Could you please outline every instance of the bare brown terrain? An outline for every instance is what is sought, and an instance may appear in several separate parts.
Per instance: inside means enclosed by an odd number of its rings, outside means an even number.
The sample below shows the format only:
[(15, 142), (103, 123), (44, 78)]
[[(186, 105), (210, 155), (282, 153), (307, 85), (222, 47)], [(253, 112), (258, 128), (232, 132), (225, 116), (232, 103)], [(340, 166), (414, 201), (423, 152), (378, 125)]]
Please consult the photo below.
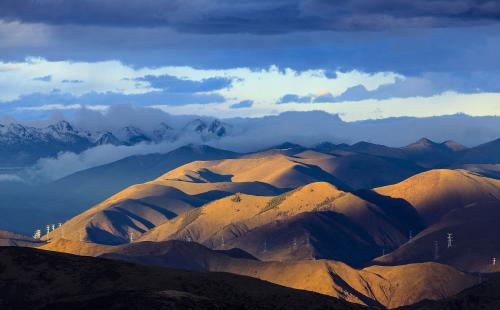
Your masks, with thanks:
[[(41, 246), (42, 250), (108, 258), (149, 265), (206, 272), (226, 272), (256, 278), (292, 288), (315, 292), (365, 306), (380, 308), (397, 308), (402, 306), (437, 305), (424, 301), (449, 298), (478, 282), (478, 271), (484, 276), (498, 272), (498, 266), (492, 260), (500, 255), (497, 237), (500, 224), (500, 181), (467, 170), (437, 169), (422, 172), (418, 169), (395, 173), (399, 167), (385, 165), (386, 161), (408, 166), (408, 157), (422, 165), (438, 165), (470, 151), (453, 141), (439, 144), (426, 140), (421, 141), (400, 150), (364, 143), (347, 147), (324, 145), (322, 152), (291, 145), (229, 159), (191, 162), (168, 172), (152, 181), (129, 187), (69, 221), (45, 238), (50, 242)], [(371, 189), (362, 188), (374, 174), (380, 174), (374, 182), (384, 184), (396, 179), (402, 182)], [(447, 233), (453, 233), (452, 247), (447, 246)], [(434, 152), (439, 155), (434, 159), (427, 158)]]
[(80, 254), (84, 248), (87, 254), (137, 263), (198, 271), (227, 272), (253, 277), (289, 287), (316, 292), (356, 303), (372, 306), (393, 308), (414, 303), (426, 299), (438, 299), (455, 294), (475, 283), (476, 278), (445, 265), (434, 263), (413, 264), (387, 267), (381, 266), (374, 266), (361, 269), (355, 269), (341, 262), (329, 260), (297, 260), (281, 262), (264, 262), (230, 251), (215, 251), (193, 242), (172, 241), (160, 242), (138, 242), (127, 245), (109, 246), (98, 248), (91, 244), (64, 240), (59, 240), (41, 248), (48, 250)]
[(157, 267), (138, 265), (107, 259), (78, 256), (18, 247), (0, 247), (0, 300), (2, 310), (34, 309), (198, 309), (352, 309), (361, 309), (361, 307), (344, 301), (315, 293), (291, 289), (248, 277), (223, 273), (201, 273)]
[(0, 230), (0, 246), (13, 246), (34, 247), (39, 246), (44, 243), (36, 240), (31, 237), (25, 236), (20, 234), (14, 233), (8, 231)]
[(131, 238), (137, 238), (145, 232), (183, 213), (216, 199), (239, 192), (254, 195), (274, 195), (312, 182), (323, 181), (331, 183), (342, 189), (365, 187), (367, 181), (385, 184), (402, 179), (419, 171), (418, 167), (405, 164), (400, 167), (387, 166), (391, 161), (383, 158), (370, 155), (337, 156), (298, 148), (299, 149), (272, 150), (231, 159), (211, 161), (195, 161), (175, 169), (152, 181), (132, 186), (114, 195), (66, 223), (60, 231), (55, 232), (53, 237), (62, 237), (74, 240), (84, 240), (108, 244), (117, 244), (126, 243)]
[(458, 310), (481, 309), (493, 310), (500, 308), (500, 279), (497, 273), (491, 276), (483, 277), (486, 281), (483, 282), (461, 292), (453, 296), (436, 301), (424, 301), (407, 307), (403, 307), (402, 310)]
[(500, 201), (500, 180), (492, 179), (480, 176), (470, 172), (462, 170), (437, 169), (428, 171), (414, 176), (397, 184), (376, 188), (375, 191), (382, 195), (388, 196), (394, 198), (403, 199), (412, 205), (427, 224), (432, 224), (437, 222), (450, 212), (456, 209), (465, 207), (472, 204), (493, 203)]
[(263, 260), (276, 260), (322, 258), (339, 260), (358, 265), (372, 257), (378, 256), (384, 247), (395, 248), (407, 241), (407, 232), (412, 226), (404, 225), (418, 225), (418, 218), (411, 208), (403, 210), (404, 206), (394, 206), (394, 208), (382, 208), (354, 194), (342, 191), (329, 183), (320, 182), (307, 185), (279, 196), (267, 197), (239, 194), (217, 200), (197, 209), (184, 214), (149, 231), (139, 239), (146, 241), (160, 241), (174, 239), (195, 241), (215, 249), (240, 248)]

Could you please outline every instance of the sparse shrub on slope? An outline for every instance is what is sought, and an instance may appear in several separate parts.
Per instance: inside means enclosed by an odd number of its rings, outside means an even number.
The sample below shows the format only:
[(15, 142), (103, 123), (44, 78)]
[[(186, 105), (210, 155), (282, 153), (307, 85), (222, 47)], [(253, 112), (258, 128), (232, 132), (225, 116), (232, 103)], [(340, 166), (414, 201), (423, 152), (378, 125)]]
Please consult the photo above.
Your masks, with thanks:
[(184, 215), (182, 224), (179, 230), (181, 230), (183, 229), (193, 222), (201, 215), (202, 211), (202, 209), (200, 208), (195, 208), (185, 213)]
[(297, 189), (284, 193), (271, 199), (261, 211), (260, 214), (275, 208), (277, 207), (282, 203), (290, 196), (298, 190), (300, 189), (298, 187)]
[(241, 202), (241, 198), (240, 193), (236, 193), (231, 199), (231, 201), (236, 202), (236, 203)]

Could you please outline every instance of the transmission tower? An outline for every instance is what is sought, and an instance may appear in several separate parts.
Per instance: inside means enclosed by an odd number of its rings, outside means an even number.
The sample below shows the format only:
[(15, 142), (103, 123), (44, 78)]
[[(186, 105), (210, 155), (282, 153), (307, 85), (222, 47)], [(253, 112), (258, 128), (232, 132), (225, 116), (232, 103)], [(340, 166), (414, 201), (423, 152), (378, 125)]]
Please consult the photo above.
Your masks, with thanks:
[(37, 229), (34, 234), (33, 238), (37, 240), (41, 238), (41, 230), (39, 229)]
[(439, 258), (439, 243), (440, 242), (436, 241), (434, 243), (434, 260), (438, 260)]
[(223, 234), (221, 240), (222, 238), (221, 246), (222, 244), (222, 248), (224, 248), (225, 244), (224, 236)]
[(447, 247), (450, 248), (452, 247), (453, 237), (453, 233), (448, 233), (447, 236)]
[(265, 239), (264, 242), (263, 252), (266, 253), (267, 251), (267, 239)]
[(413, 231), (411, 230), (409, 230), (409, 238), (407, 239), (411, 240), (413, 237)]
[(131, 244), (134, 240), (134, 236), (133, 232), (130, 232), (129, 235), (129, 241)]
[(495, 266), (496, 264), (496, 259), (497, 261), (496, 257), (493, 257), (492, 260), (492, 266)]

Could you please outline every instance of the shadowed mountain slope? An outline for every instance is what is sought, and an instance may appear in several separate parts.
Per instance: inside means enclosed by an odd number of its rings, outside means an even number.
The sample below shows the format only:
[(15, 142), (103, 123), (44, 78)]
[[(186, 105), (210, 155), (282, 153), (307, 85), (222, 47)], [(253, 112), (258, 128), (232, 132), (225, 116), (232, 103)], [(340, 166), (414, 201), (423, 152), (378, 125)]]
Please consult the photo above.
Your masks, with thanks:
[[(447, 264), (469, 272), (491, 273), (500, 271), (500, 265), (492, 265), (492, 258), (496, 257), (500, 258), (500, 241), (497, 237), (500, 233), (500, 203), (472, 204), (464, 208), (452, 211), (440, 221), (424, 230), (412, 239), (390, 254), (377, 258), (376, 262), (385, 264), (396, 265), (407, 263), (434, 261)], [(448, 247), (447, 233), (452, 233), (452, 248)], [(436, 241), (439, 247), (436, 251)]]
[(275, 149), (243, 156), (239, 158), (212, 162), (201, 162), (185, 165), (165, 175), (166, 178), (189, 180), (199, 179), (198, 174), (208, 171), (216, 175), (225, 176), (233, 181), (246, 181), (257, 180), (268, 183), (281, 188), (293, 188), (317, 181), (324, 181), (329, 182), (343, 189), (355, 189), (368, 188), (395, 183), (422, 171), (421, 167), (409, 161), (402, 159), (389, 158), (367, 154), (350, 153), (344, 154), (329, 154), (297, 147), (298, 148)]
[[(417, 172), (417, 168), (413, 167), (405, 172), (392, 166), (384, 165), (385, 161), (377, 157), (366, 159), (351, 157), (354, 162), (326, 154), (310, 151), (288, 149), (286, 150), (273, 150), (249, 155), (234, 159), (211, 161), (195, 161), (175, 169), (150, 182), (129, 187), (72, 219), (64, 225), (59, 234), (59, 238), (64, 232), (64, 237), (74, 240), (85, 240), (107, 244), (118, 244), (126, 242), (133, 233), (136, 238), (148, 230), (176, 216), (213, 200), (238, 192), (256, 195), (275, 195), (285, 190), (308, 184), (312, 182), (323, 181), (335, 184), (341, 189), (350, 187), (333, 175), (337, 174), (358, 188), (372, 182), (385, 183), (394, 178), (399, 179)], [(391, 176), (385, 177), (386, 171), (390, 172)], [(379, 178), (374, 178), (370, 173), (376, 174)]]
[(129, 187), (92, 208), (73, 218), (47, 237), (62, 237), (73, 240), (83, 240), (106, 244), (118, 244), (125, 243), (152, 228), (178, 215), (198, 207), (211, 200), (229, 195), (236, 192), (246, 192), (254, 194), (273, 194), (280, 192), (267, 184), (255, 182), (251, 183), (229, 183), (225, 182), (215, 183), (191, 184), (186, 186), (185, 182), (172, 181), (157, 180)]
[(41, 242), (30, 237), (19, 234), (13, 233), (8, 231), (0, 230), (0, 246), (13, 246), (34, 247), (39, 246), (43, 244), (43, 242)]
[(416, 142), (402, 148), (401, 149), (405, 154), (406, 158), (407, 158), (426, 168), (432, 168), (438, 166), (445, 166), (454, 161), (458, 154), (462, 152), (467, 148), (453, 141), (448, 141), (441, 143), (437, 143), (426, 138), (422, 138)]
[(165, 309), (358, 309), (358, 306), (315, 293), (295, 290), (255, 279), (234, 275), (218, 273), (201, 273), (137, 265), (99, 258), (84, 257), (25, 248), (5, 247), (0, 249), (0, 299), (4, 310), (25, 309), (140, 309), (148, 308)]
[(212, 160), (236, 157), (239, 154), (228, 151), (218, 149), (203, 145), (187, 145), (166, 153), (159, 153), (153, 154), (132, 156), (104, 165), (77, 172), (54, 182), (50, 186), (72, 192), (75, 195), (92, 195), (98, 200), (102, 200), (119, 191), (131, 185), (147, 182), (160, 176), (168, 171), (190, 162), (200, 160)]
[(465, 207), (470, 204), (489, 203), (500, 202), (500, 180), (497, 180), (479, 176), (469, 172), (461, 170), (453, 170), (439, 169), (425, 172), (414, 176), (400, 183), (374, 189), (377, 193), (394, 198), (403, 199), (412, 205), (428, 225), (438, 222), (443, 216), (456, 209)]
[(467, 289), (455, 295), (439, 301), (424, 301), (417, 304), (401, 308), (403, 310), (458, 310), (481, 309), (500, 309), (500, 278), (497, 274), (493, 276), (488, 276), (486, 281), (475, 286)]
[(500, 164), (500, 138), (493, 141), (479, 145), (466, 151), (456, 160), (455, 164)]
[[(108, 246), (108, 252), (102, 257), (128, 261), (136, 263), (200, 271), (221, 271), (250, 276), (285, 286), (317, 292), (357, 303), (375, 306), (384, 306), (392, 308), (417, 302), (423, 299), (436, 299), (452, 295), (473, 284), (475, 279), (450, 267), (436, 263), (414, 264), (390, 267), (374, 266), (358, 270), (340, 262), (325, 260), (299, 260), (283, 262), (263, 262), (252, 259), (243, 259), (209, 249), (197, 243), (172, 240), (163, 242), (140, 242), (118, 246)], [(93, 248), (91, 244), (59, 240), (53, 244), (52, 249), (73, 250), (78, 251), (79, 247)]]

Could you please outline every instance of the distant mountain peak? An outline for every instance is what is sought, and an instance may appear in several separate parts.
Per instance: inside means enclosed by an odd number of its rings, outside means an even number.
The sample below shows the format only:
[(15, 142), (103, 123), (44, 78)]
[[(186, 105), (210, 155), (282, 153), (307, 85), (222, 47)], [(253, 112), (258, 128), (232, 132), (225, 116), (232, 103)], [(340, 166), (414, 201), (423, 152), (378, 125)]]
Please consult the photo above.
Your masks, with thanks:
[(196, 120), (193, 120), (187, 124), (186, 123), (185, 129), (196, 132), (200, 133), (204, 131), (207, 127), (207, 125), (203, 120), (199, 119), (194, 119)]
[(220, 121), (216, 119), (210, 125), (208, 129), (209, 132), (214, 134), (219, 137), (226, 135), (226, 129), (223, 123)]
[(49, 126), (61, 132), (74, 132), (75, 130), (69, 122), (65, 120), (61, 120), (61, 121)]
[(120, 140), (116, 137), (110, 132), (105, 132), (101, 134), (100, 134), (95, 141), (95, 144), (98, 145), (103, 145), (108, 144), (115, 145), (119, 145), (121, 144)]
[(271, 148), (276, 149), (303, 149), (304, 147), (298, 144), (296, 144), (288, 141), (281, 144), (277, 145)]
[(174, 129), (164, 122), (161, 122), (160, 124), (153, 129), (153, 132), (154, 140), (158, 142), (163, 140), (172, 139), (174, 134)]
[(454, 151), (459, 151), (467, 149), (465, 146), (452, 140), (448, 140), (442, 143), (442, 144), (446, 146), (448, 148)]
[(413, 144), (428, 145), (436, 145), (437, 143), (427, 138), (423, 137), (424, 138), (420, 138), (416, 143)]
[(143, 142), (149, 142), (152, 140), (138, 128), (134, 126), (126, 126), (120, 130), (120, 134), (122, 139), (123, 140), (128, 144), (135, 144)]

